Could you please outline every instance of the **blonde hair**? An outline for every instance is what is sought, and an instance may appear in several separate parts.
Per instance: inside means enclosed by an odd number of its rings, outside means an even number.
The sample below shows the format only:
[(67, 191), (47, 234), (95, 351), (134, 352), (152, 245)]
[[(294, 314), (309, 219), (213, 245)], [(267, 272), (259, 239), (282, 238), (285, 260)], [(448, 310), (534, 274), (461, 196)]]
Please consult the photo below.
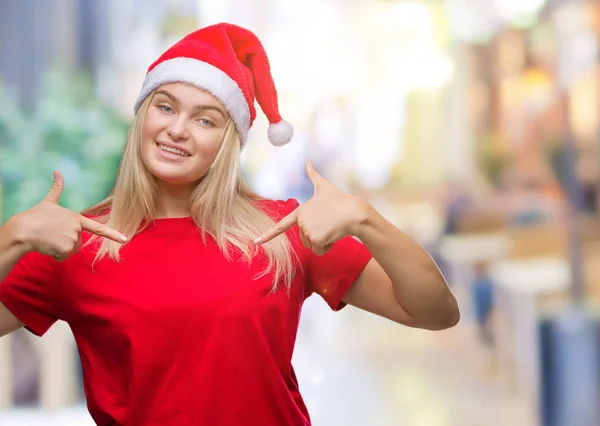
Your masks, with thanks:
[[(190, 198), (191, 215), (205, 242), (207, 234), (212, 237), (228, 260), (232, 260), (232, 249), (239, 251), (246, 262), (250, 263), (260, 250), (253, 242), (255, 238), (274, 226), (275, 221), (256, 204), (261, 198), (250, 189), (242, 175), (240, 161), (240, 141), (235, 125), (230, 118), (224, 130), (218, 153), (212, 165), (193, 191)], [(142, 162), (140, 153), (143, 124), (153, 93), (144, 101), (135, 117), (128, 133), (126, 143), (113, 190), (106, 199), (82, 212), (119, 231), (130, 239), (147, 227), (155, 215), (158, 195), (157, 179), (149, 172)], [(296, 254), (287, 236), (282, 235), (261, 246), (268, 261), (267, 267), (255, 278), (274, 273), (273, 292), (282, 281), (288, 290), (294, 277), (294, 262)], [(116, 261), (120, 260), (119, 250), (122, 245), (107, 239), (101, 238), (94, 262), (106, 256)], [(85, 245), (98, 241), (99, 237), (93, 235)]]

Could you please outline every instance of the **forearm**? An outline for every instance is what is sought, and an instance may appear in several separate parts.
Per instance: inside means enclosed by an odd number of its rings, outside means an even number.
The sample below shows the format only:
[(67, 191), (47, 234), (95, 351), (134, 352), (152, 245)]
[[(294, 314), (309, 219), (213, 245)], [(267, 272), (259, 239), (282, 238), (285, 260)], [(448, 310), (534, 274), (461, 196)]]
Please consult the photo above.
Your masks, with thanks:
[(459, 315), (458, 305), (443, 276), (429, 254), (417, 243), (385, 219), (371, 205), (365, 205), (364, 220), (356, 228), (354, 233), (366, 246), (388, 276), (392, 283), (396, 300), (402, 307), (416, 322), (433, 327), (442, 326), (458, 323)]
[(18, 236), (16, 218), (12, 218), (0, 228), (0, 284), (9, 273), (19, 260), (27, 253), (27, 249)]

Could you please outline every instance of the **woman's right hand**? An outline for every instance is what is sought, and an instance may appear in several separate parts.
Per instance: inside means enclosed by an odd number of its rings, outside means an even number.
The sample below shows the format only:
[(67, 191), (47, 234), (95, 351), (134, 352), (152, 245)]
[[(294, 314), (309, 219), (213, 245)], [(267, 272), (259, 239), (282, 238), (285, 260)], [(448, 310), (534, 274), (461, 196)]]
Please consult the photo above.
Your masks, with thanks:
[(15, 216), (18, 240), (26, 246), (27, 250), (37, 252), (51, 256), (58, 261), (63, 261), (78, 251), (81, 245), (81, 234), (84, 230), (120, 243), (125, 243), (128, 239), (117, 231), (68, 209), (61, 207), (58, 203), (64, 187), (64, 181), (60, 172), (55, 171), (53, 185), (47, 196), (37, 205)]

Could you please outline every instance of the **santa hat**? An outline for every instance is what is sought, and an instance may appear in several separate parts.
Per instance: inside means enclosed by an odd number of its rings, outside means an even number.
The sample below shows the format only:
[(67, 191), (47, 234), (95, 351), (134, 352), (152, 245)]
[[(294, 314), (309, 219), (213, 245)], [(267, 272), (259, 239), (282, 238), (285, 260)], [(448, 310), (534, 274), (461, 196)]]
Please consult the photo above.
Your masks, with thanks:
[(280, 117), (277, 94), (271, 75), (269, 62), (265, 50), (256, 35), (250, 31), (232, 24), (220, 23), (196, 31), (188, 35), (164, 52), (149, 68), (134, 108), (136, 114), (145, 98), (160, 86), (167, 83), (180, 82), (188, 83), (207, 91), (221, 101), (236, 125), (242, 146), (245, 144), (249, 130), (256, 116), (254, 101), (255, 97), (269, 121), (268, 138), (273, 145), (280, 146), (289, 142), (293, 135), (292, 126)]

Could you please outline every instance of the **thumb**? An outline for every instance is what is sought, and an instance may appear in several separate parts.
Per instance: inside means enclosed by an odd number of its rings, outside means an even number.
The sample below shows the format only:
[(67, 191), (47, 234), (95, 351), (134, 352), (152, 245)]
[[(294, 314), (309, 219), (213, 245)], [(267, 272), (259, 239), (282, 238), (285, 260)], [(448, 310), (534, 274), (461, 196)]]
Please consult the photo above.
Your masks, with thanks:
[(318, 173), (314, 167), (312, 160), (309, 159), (306, 164), (306, 173), (308, 177), (313, 184), (315, 191), (315, 193), (319, 186), (321, 186), (325, 179)]
[(62, 174), (56, 170), (53, 172), (54, 178), (51, 189), (45, 198), (45, 200), (55, 204), (58, 204), (61, 195), (64, 187), (64, 182)]

